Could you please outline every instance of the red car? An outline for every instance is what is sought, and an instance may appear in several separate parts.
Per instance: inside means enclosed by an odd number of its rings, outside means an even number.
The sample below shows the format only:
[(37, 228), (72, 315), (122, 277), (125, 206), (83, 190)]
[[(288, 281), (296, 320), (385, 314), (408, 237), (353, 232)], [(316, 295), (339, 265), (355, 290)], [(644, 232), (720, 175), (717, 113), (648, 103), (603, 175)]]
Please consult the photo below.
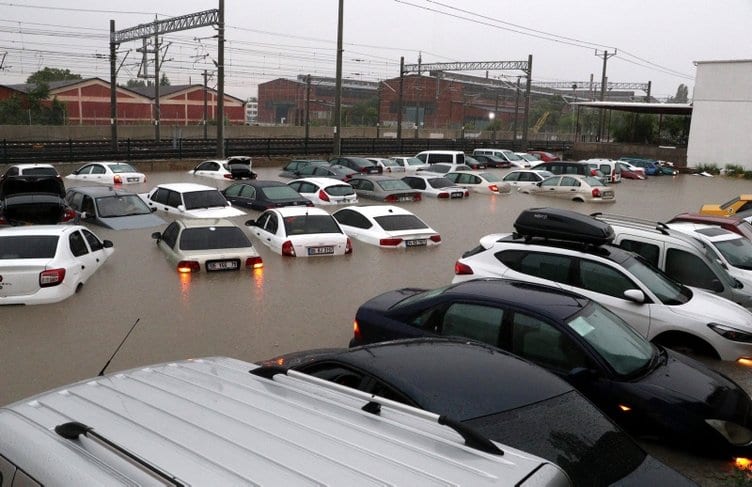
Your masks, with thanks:
[(561, 160), (561, 158), (552, 153), (543, 151), (532, 150), (527, 152), (532, 155), (533, 155), (539, 159), (544, 162), (553, 161), (557, 161)]
[(741, 218), (737, 217), (732, 217), (705, 215), (694, 213), (684, 213), (676, 215), (667, 223), (680, 222), (689, 222), (701, 224), (715, 225), (743, 236), (749, 240), (752, 240), (752, 224)]

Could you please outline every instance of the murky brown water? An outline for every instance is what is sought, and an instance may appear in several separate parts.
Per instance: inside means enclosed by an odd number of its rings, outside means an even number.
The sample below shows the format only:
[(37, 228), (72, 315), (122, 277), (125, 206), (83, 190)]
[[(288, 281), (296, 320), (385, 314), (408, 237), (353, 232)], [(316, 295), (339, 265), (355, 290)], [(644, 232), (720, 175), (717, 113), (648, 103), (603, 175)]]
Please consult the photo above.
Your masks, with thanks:
[[(749, 181), (691, 176), (662, 176), (643, 181), (626, 181), (616, 186), (616, 203), (605, 205), (568, 203), (522, 194), (492, 197), (474, 194), (467, 201), (440, 201), (429, 199), (406, 206), (440, 232), (444, 241), (440, 247), (394, 251), (378, 249), (355, 240), (353, 256), (306, 259), (283, 258), (258, 246), (265, 263), (264, 271), (179, 276), (158, 250), (149, 234), (162, 228), (127, 231), (114, 231), (92, 226), (94, 232), (115, 242), (115, 253), (78, 294), (59, 304), (0, 308), (0, 405), (61, 385), (97, 375), (135, 321), (139, 323), (109, 367), (108, 372), (154, 363), (199, 356), (226, 355), (253, 362), (282, 353), (310, 348), (346, 346), (351, 336), (351, 324), (358, 304), (381, 292), (404, 286), (436, 287), (451, 281), (454, 261), (462, 252), (476, 245), (480, 236), (496, 231), (511, 231), (514, 219), (523, 208), (552, 205), (564, 206), (584, 212), (605, 211), (663, 220), (683, 211), (696, 211), (703, 202), (723, 202), (737, 194), (751, 192)], [(657, 446), (646, 445), (653, 454), (706, 485), (722, 484), (731, 469), (728, 463), (698, 459)], [(228, 183), (195, 177), (183, 172), (149, 174), (148, 184), (132, 189), (143, 192), (158, 183), (188, 181), (223, 186)], [(752, 391), (752, 373), (731, 364), (710, 362)], [(276, 179), (277, 169), (261, 168), (259, 177)], [(233, 219), (239, 224), (259, 214), (251, 211), (248, 216)]]

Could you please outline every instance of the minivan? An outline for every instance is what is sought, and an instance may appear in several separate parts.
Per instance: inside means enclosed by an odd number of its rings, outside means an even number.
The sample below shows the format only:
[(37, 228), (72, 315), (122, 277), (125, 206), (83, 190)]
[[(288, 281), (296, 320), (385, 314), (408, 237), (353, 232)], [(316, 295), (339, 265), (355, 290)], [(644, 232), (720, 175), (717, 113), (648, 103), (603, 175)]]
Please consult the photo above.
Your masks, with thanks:
[(593, 158), (591, 159), (580, 161), (588, 163), (591, 169), (599, 170), (607, 180), (604, 182), (611, 183), (617, 183), (621, 182), (621, 167), (617, 161), (609, 159), (597, 158)]

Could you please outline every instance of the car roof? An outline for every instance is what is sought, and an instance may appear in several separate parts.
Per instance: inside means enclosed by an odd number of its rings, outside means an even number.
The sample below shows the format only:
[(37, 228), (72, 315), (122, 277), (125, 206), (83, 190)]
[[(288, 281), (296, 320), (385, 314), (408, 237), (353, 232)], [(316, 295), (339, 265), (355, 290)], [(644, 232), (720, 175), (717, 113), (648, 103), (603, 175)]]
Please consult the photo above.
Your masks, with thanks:
[(611, 261), (621, 265), (624, 262), (636, 256), (632, 253), (612, 244), (592, 245), (581, 242), (555, 239), (546, 239), (539, 237), (535, 237), (527, 238), (522, 236), (516, 237), (512, 234), (490, 234), (480, 238), (481, 242), (487, 239), (493, 239), (494, 246), (500, 246), (512, 244), (522, 249), (528, 248), (528, 251), (541, 252), (546, 250), (529, 249), (530, 246), (536, 246), (567, 250), (600, 257)]
[(77, 192), (94, 197), (109, 196), (114, 195), (119, 196), (132, 195), (136, 195), (136, 193), (126, 190), (109, 186), (78, 186), (74, 187), (67, 188), (67, 192)]
[(389, 214), (406, 215), (413, 215), (413, 213), (403, 208), (392, 205), (365, 205), (363, 206), (349, 206), (336, 211), (348, 209), (356, 211), (368, 217), (376, 217)]
[(257, 180), (243, 181), (238, 181), (232, 185), (238, 185), (242, 184), (252, 186), (257, 188), (279, 186), (287, 186), (287, 183), (281, 181), (273, 180), (261, 180), (255, 179)]
[(22, 163), (20, 164), (14, 164), (10, 166), (8, 166), (8, 168), (13, 167), (20, 169), (37, 168), (42, 167), (55, 169), (55, 168), (52, 164), (38, 163)]
[(338, 179), (322, 177), (310, 177), (308, 178), (301, 178), (290, 181), (290, 183), (298, 181), (304, 181), (312, 183), (321, 186), (326, 187), (335, 185), (340, 186), (348, 186), (348, 184)]
[(363, 179), (375, 181), (394, 180), (401, 180), (401, 178), (392, 176), (380, 175), (366, 175), (360, 174), (362, 175), (353, 175), (350, 180), (357, 179)]
[(745, 220), (737, 216), (703, 215), (705, 214), (691, 213), (682, 213), (677, 215), (668, 223), (676, 223), (686, 221), (691, 221), (699, 223), (706, 223), (712, 225), (727, 225), (738, 226), (744, 224)]
[(417, 154), (464, 154), (464, 152), (463, 151), (451, 150), (427, 150), (425, 151), (420, 152)]
[(211, 190), (216, 190), (217, 188), (205, 185), (198, 184), (194, 183), (166, 183), (157, 185), (158, 188), (162, 188), (171, 190), (183, 193), (186, 192), (200, 191)]
[(209, 219), (197, 218), (186, 218), (175, 220), (180, 223), (186, 228), (194, 228), (217, 227), (236, 227), (238, 226), (228, 219), (220, 218), (213, 218)]
[(79, 229), (85, 229), (85, 227), (78, 225), (67, 225), (29, 225), (0, 228), (0, 236), (33, 235), (63, 235)]
[(329, 216), (330, 214), (326, 211), (320, 208), (315, 207), (301, 206), (288, 206), (286, 207), (274, 208), (266, 211), (272, 211), (278, 213), (283, 217), (292, 216), (315, 215), (325, 215)]
[(439, 414), (446, 414), (462, 420), (468, 420), (526, 406), (558, 396), (572, 390), (571, 386), (551, 373), (534, 364), (492, 346), (463, 339), (420, 338), (379, 343), (351, 349), (332, 355), (338, 360), (379, 377), (414, 400), (423, 408)]
[(688, 222), (675, 222), (668, 224), (668, 227), (682, 232), (705, 237), (708, 241), (715, 242), (722, 241), (743, 239), (744, 237), (735, 232), (728, 230), (716, 225)]

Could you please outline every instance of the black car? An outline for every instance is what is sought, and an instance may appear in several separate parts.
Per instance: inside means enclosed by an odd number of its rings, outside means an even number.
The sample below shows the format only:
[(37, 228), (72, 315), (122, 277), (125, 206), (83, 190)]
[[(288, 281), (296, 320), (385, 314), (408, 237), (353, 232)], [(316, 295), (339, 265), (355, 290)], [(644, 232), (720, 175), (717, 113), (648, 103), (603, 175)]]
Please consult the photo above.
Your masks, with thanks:
[(383, 172), (383, 168), (377, 164), (363, 157), (344, 156), (340, 156), (329, 160), (330, 164), (344, 166), (363, 174), (380, 174)]
[(323, 160), (309, 159), (298, 159), (294, 160), (291, 160), (283, 169), (279, 176), (285, 178), (300, 178), (299, 171), (308, 166), (312, 165), (316, 166), (325, 165), (329, 165), (328, 161)]
[(401, 338), (438, 335), (461, 336), (497, 346), (540, 365), (565, 379), (627, 431), (633, 434), (672, 443), (680, 447), (712, 455), (751, 456), (752, 449), (752, 399), (739, 385), (721, 374), (685, 356), (649, 343), (612, 312), (584, 296), (548, 286), (516, 281), (489, 278), (468, 281), (432, 290), (406, 288), (385, 293), (366, 302), (357, 310), (351, 346)]
[(622, 485), (693, 485), (693, 483), (646, 453), (625, 433), (571, 386), (554, 375), (535, 365), (494, 347), (461, 339), (420, 338), (411, 340), (392, 341), (345, 350), (341, 349), (302, 351), (270, 359), (261, 364), (273, 367), (282, 366), (445, 416), (462, 423), (485, 437), (544, 458), (561, 466), (576, 486), (600, 486), (618, 483)]
[(261, 211), (272, 208), (288, 206), (313, 206), (313, 203), (292, 188), (286, 184), (279, 181), (263, 180), (252, 180), (250, 181), (239, 182), (225, 188), (222, 192), (226, 199), (235, 205), (246, 207), (256, 210)]
[(496, 156), (492, 155), (485, 155), (475, 154), (471, 157), (483, 163), (490, 168), (510, 168), (511, 164), (508, 160), (500, 158)]
[(54, 224), (72, 221), (76, 219), (76, 214), (68, 205), (65, 200), (65, 189), (63, 181), (59, 176), (45, 175), (21, 175), (5, 177), (0, 183), (0, 225), (45, 224)]

